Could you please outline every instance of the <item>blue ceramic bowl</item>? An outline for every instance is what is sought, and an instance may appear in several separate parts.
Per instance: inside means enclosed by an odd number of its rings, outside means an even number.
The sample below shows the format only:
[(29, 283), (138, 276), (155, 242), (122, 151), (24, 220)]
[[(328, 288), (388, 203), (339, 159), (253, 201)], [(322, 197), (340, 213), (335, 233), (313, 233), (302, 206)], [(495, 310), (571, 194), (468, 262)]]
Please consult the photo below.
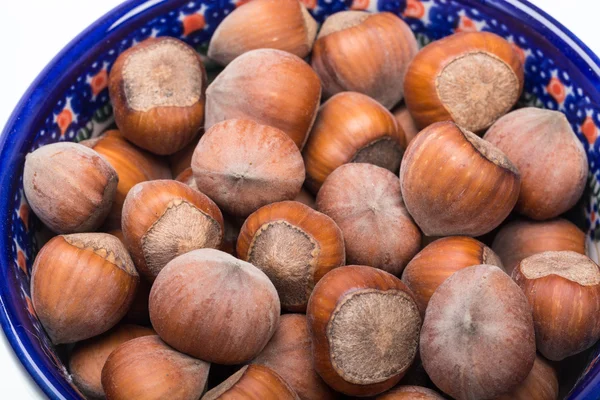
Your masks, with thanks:
[[(79, 141), (104, 130), (113, 120), (107, 92), (107, 72), (118, 55), (127, 48), (151, 36), (174, 36), (184, 40), (202, 52), (219, 22), (239, 4), (242, 0), (130, 0), (107, 14), (72, 41), (46, 68), (31, 86), (14, 111), (0, 139), (0, 272), (0, 322), (18, 357), (37, 383), (51, 399), (80, 399), (80, 393), (73, 387), (68, 373), (37, 319), (31, 303), (29, 285), (31, 267), (38, 248), (38, 232), (41, 225), (32, 214), (23, 196), (22, 175), (25, 154), (43, 145), (58, 141)], [(590, 256), (598, 261), (598, 242), (600, 233), (598, 215), (600, 165), (598, 131), (600, 124), (600, 60), (574, 35), (545, 13), (523, 0), (317, 0), (302, 0), (319, 22), (329, 14), (350, 8), (393, 12), (404, 18), (410, 25), (422, 45), (456, 31), (477, 30), (491, 31), (504, 37), (512, 43), (525, 60), (526, 85), (521, 103), (563, 111), (587, 151), (590, 166), (589, 189), (585, 202)], [(600, 397), (600, 369), (597, 345), (570, 395), (572, 399), (595, 399)]]

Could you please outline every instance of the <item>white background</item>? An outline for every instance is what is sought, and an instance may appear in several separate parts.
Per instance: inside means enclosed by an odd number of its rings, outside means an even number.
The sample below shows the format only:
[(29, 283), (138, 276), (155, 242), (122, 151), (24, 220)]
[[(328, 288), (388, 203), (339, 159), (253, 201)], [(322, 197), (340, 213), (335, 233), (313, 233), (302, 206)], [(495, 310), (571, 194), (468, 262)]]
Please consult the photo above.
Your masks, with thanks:
[[(72, 38), (105, 13), (120, 3), (120, 0), (28, 0), (24, 1), (0, 0), (0, 113), (0, 131), (23, 93), (41, 70)], [(599, 7), (594, 5), (595, 1), (591, 0), (529, 0), (560, 21), (582, 39), (591, 49), (600, 55), (600, 38), (598, 34), (597, 19)], [(2, 398), (26, 399), (38, 399), (44, 397), (14, 355), (4, 335), (0, 332), (0, 389)]]

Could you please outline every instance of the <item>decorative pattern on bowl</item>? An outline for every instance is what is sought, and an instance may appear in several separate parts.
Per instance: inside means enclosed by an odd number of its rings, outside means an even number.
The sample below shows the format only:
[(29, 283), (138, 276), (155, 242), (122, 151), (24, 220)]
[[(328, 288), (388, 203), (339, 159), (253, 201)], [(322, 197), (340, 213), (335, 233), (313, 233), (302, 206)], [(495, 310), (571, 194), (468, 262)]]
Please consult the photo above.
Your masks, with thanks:
[[(600, 176), (598, 128), (600, 124), (600, 96), (590, 77), (598, 71), (584, 72), (572, 63), (571, 57), (582, 57), (571, 49), (554, 47), (539, 32), (539, 28), (526, 25), (510, 15), (523, 7), (532, 7), (519, 0), (494, 0), (482, 2), (474, 0), (353, 0), (301, 0), (319, 22), (332, 13), (347, 9), (393, 12), (406, 20), (422, 45), (457, 31), (490, 31), (502, 36), (512, 43), (525, 62), (526, 85), (521, 104), (563, 111), (586, 149), (590, 163), (589, 194), (586, 200), (586, 212), (590, 255), (598, 262), (597, 244), (600, 239), (600, 221), (598, 217), (598, 206), (600, 195)], [(67, 73), (68, 78), (46, 95), (43, 115), (36, 116), (38, 129), (33, 132), (4, 132), (13, 135), (27, 135), (30, 139), (20, 151), (26, 153), (53, 141), (80, 141), (105, 130), (113, 121), (107, 90), (108, 71), (118, 55), (124, 50), (149, 37), (169, 35), (180, 38), (203, 52), (218, 23), (234, 9), (249, 0), (219, 0), (169, 1), (167, 5), (160, 0), (140, 1), (133, 0), (120, 7), (121, 14), (107, 31), (119, 32), (118, 39), (98, 43), (99, 50), (90, 61)], [(44, 368), (54, 369), (54, 376), (49, 377), (39, 370), (35, 371), (36, 359), (25, 365), (49, 396), (56, 398), (73, 397), (79, 392), (68, 384), (70, 377), (44, 332), (33, 310), (29, 290), (30, 271), (38, 248), (40, 224), (32, 214), (23, 196), (21, 161), (12, 177), (10, 221), (4, 223), (5, 236), (9, 234), (11, 243), (9, 258), (12, 262), (5, 272), (12, 275), (6, 284), (16, 284), (21, 302), (15, 297), (3, 299), (3, 303), (15, 301), (12, 305), (20, 325), (15, 326), (3, 321), (4, 328), (12, 329), (19, 338), (17, 344), (11, 340), (23, 360), (23, 350), (44, 355), (36, 360)], [(586, 371), (571, 395), (581, 395), (599, 384), (598, 346)]]

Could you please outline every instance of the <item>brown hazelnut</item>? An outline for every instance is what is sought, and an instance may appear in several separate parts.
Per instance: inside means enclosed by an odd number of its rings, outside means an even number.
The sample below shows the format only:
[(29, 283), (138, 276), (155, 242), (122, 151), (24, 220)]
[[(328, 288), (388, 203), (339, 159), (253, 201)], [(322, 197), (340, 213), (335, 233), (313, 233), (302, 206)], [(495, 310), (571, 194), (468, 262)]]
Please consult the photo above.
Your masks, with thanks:
[(353, 162), (358, 163), (370, 163), (397, 173), (406, 145), (403, 132), (400, 132), (393, 116), (387, 109), (368, 96), (353, 92), (344, 92), (334, 96), (321, 106), (315, 123), (303, 153), (307, 176), (307, 186), (313, 193), (317, 193), (324, 181), (335, 169), (344, 164)]
[(450, 236), (455, 235), (480, 236), (494, 229), (508, 216), (517, 201), (520, 185), (520, 176), (518, 170), (504, 154), (494, 146), (472, 133), (461, 128), (452, 122), (440, 122), (427, 127), (410, 143), (403, 158), (400, 173), (400, 178), (403, 199), (409, 212), (426, 236)]
[(321, 80), (325, 98), (344, 91), (353, 91), (362, 93), (373, 98), (389, 109), (403, 99), (403, 83), (408, 65), (417, 53), (418, 45), (415, 36), (407, 24), (397, 16), (388, 12), (377, 13), (373, 14), (361, 11), (342, 11), (329, 16), (324, 22), (314, 45), (311, 63)]
[(202, 127), (204, 116), (205, 91), (207, 78), (201, 58), (192, 47), (177, 39), (169, 37), (147, 39), (121, 53), (115, 62), (109, 76), (109, 91), (116, 123), (125, 138), (140, 147), (156, 154), (166, 155), (175, 153), (185, 147), (196, 135)]
[(535, 362), (531, 371), (525, 380), (514, 390), (498, 397), (493, 400), (557, 400), (559, 397), (559, 384), (556, 372), (550, 364), (540, 356), (536, 356)]
[(278, 327), (270, 341), (259, 355), (251, 363), (263, 365), (273, 370), (290, 385), (302, 400), (332, 400), (339, 397), (331, 388), (330, 389), (315, 371), (312, 363), (311, 340), (308, 331), (306, 316), (301, 314), (287, 314), (281, 316)]
[(171, 399), (194, 400), (199, 399), (206, 387), (210, 364), (178, 352), (166, 345), (157, 335), (137, 338), (126, 342), (115, 349), (107, 359), (102, 372), (101, 382), (108, 400), (132, 400), (136, 399), (153, 400)]
[(532, 255), (547, 251), (574, 251), (586, 255), (586, 234), (575, 225), (564, 218), (541, 222), (524, 220), (513, 221), (503, 226), (498, 232), (492, 244), (492, 248), (500, 258), (509, 276), (520, 261)]
[(69, 369), (74, 382), (77, 386), (88, 398), (95, 399), (103, 399), (105, 396), (102, 388), (101, 377), (102, 369), (109, 355), (120, 345), (128, 341), (142, 336), (155, 335), (156, 333), (150, 328), (134, 325), (118, 325), (116, 328), (102, 335), (77, 343), (69, 359)]
[(251, 50), (263, 48), (271, 48), (289, 52), (301, 58), (306, 57), (310, 52), (317, 33), (317, 23), (308, 12), (303, 4), (297, 0), (255, 0), (239, 7), (229, 14), (217, 27), (211, 39), (208, 51), (208, 57), (222, 65), (226, 65), (242, 54)]
[(402, 200), (399, 180), (396, 175), (385, 169), (367, 163), (345, 164), (338, 168), (326, 179), (317, 196), (317, 209), (329, 216), (336, 222), (342, 231), (345, 243), (347, 261), (351, 264), (366, 265), (381, 269), (395, 275), (400, 275), (405, 266), (420, 249), (421, 233), (408, 213)]
[(102, 233), (85, 233), (56, 236), (43, 246), (34, 261), (31, 279), (31, 297), (36, 314), (54, 344), (71, 343), (98, 335), (112, 328), (126, 313), (134, 297), (139, 278), (132, 261), (123, 244), (114, 236)]
[(258, 123), (279, 129), (289, 135), (301, 150), (315, 119), (320, 102), (321, 88), (318, 76), (301, 58), (286, 52), (272, 49), (259, 49), (245, 53), (229, 64), (209, 86), (206, 92), (207, 99), (205, 128), (208, 129), (217, 123), (229, 119), (237, 118), (254, 120)]
[(531, 309), (523, 293), (507, 274), (497, 267), (488, 265), (477, 265), (457, 271), (438, 287), (429, 302), (420, 336), (420, 352), (424, 367), (430, 378), (437, 387), (457, 400), (470, 399), (490, 399), (512, 390), (524, 381), (531, 370), (534, 362), (536, 349)]
[(364, 266), (347, 266), (334, 269), (317, 283), (309, 301), (307, 312), (308, 328), (311, 335), (314, 367), (317, 372), (330, 387), (347, 395), (360, 396), (371, 396), (379, 394), (393, 387), (401, 378), (414, 360), (417, 350), (421, 320), (417, 305), (410, 290), (396, 277), (382, 270)]
[(435, 122), (451, 120), (468, 131), (477, 132), (484, 130), (512, 108), (521, 95), (524, 79), (524, 68), (521, 60), (511, 44), (503, 38), (490, 32), (460, 32), (436, 41), (426, 46), (418, 53), (409, 66), (404, 80), (405, 102), (418, 127), (422, 129)]
[(550, 360), (558, 361), (581, 352), (591, 347), (600, 337), (600, 269), (592, 260), (585, 256), (571, 251), (549, 251), (531, 256), (522, 260), (513, 272), (513, 278), (523, 291), (533, 310), (533, 318), (535, 325), (537, 348), (540, 353)]
[(256, 357), (265, 346), (273, 334), (278, 324), (280, 311), (280, 305), (276, 289), (264, 273), (249, 263), (239, 260), (228, 254), (214, 249), (202, 249), (189, 252), (172, 260), (159, 274), (153, 285), (150, 296), (150, 315), (153, 327), (164, 341), (178, 350), (206, 361), (229, 365), (245, 363)]
[(239, 216), (247, 216), (261, 207), (276, 201), (291, 200), (299, 193), (305, 178), (305, 173), (302, 156), (294, 142), (283, 132), (278, 129), (249, 120), (232, 119), (213, 125), (202, 137), (194, 153), (192, 167), (197, 186), (226, 212)]
[(586, 153), (565, 115), (561, 112), (530, 107), (514, 111), (501, 118), (487, 131), (484, 138), (505, 153), (520, 171), (522, 182), (518, 201), (515, 208), (520, 213), (537, 220), (543, 220), (556, 217), (567, 211), (577, 203), (585, 188), (588, 174), (588, 163)]
[(279, 375), (269, 368), (262, 365), (248, 365), (243, 367), (233, 375), (218, 386), (206, 393), (201, 400), (299, 400), (298, 396), (294, 391)]
[(153, 281), (164, 266), (172, 259), (191, 250), (208, 247), (217, 248), (221, 245), (224, 227), (222, 214), (213, 201), (203, 194), (180, 182), (169, 180), (157, 180), (139, 183), (131, 189), (125, 200), (123, 210), (122, 228), (125, 242), (139, 272), (149, 281)]
[(430, 389), (424, 387), (414, 386), (398, 386), (379, 396), (377, 396), (375, 400), (443, 400), (444, 398), (436, 392)]
[(301, 203), (289, 201), (264, 206), (248, 217), (241, 229), (237, 244), (237, 253), (239, 258), (252, 264), (263, 271), (271, 280), (278, 292), (282, 308), (288, 311), (305, 312), (307, 303), (315, 284), (329, 271), (345, 264), (344, 241), (341, 230), (331, 218)]
[(31, 208), (44, 224), (56, 233), (77, 233), (95, 230), (103, 223), (111, 208), (117, 188), (118, 180), (117, 171), (96, 152), (80, 144), (65, 142), (60, 142), (41, 147), (26, 156), (23, 177), (24, 193)]
[(470, 266), (484, 264), (497, 266), (503, 268), (500, 258), (488, 247), (479, 241), (469, 237), (456, 236), (438, 239), (425, 247), (408, 263), (402, 275), (402, 280), (411, 290), (415, 297), (422, 315), (424, 315), (429, 301), (435, 290), (449, 277), (457, 271)]
[(405, 105), (400, 106), (395, 108), (392, 112), (397, 122), (401, 129), (404, 133), (405, 137), (405, 141), (407, 144), (410, 143), (419, 132), (420, 131)]
[(165, 160), (132, 145), (116, 130), (111, 130), (99, 137), (81, 142), (97, 152), (114, 168), (119, 178), (115, 196), (111, 210), (104, 224), (104, 229), (120, 229), (123, 203), (128, 192), (135, 184), (146, 181), (160, 179), (172, 179), (171, 173)]
[(200, 133), (187, 145), (181, 150), (173, 154), (168, 157), (171, 171), (173, 177), (177, 177), (187, 169), (191, 167), (191, 161), (196, 147), (203, 133), (203, 128), (201, 128)]
[(196, 190), (200, 191), (197, 185), (193, 175), (193, 171), (191, 167), (189, 167), (180, 173), (175, 179), (176, 181), (181, 182), (187, 185), (193, 189)]

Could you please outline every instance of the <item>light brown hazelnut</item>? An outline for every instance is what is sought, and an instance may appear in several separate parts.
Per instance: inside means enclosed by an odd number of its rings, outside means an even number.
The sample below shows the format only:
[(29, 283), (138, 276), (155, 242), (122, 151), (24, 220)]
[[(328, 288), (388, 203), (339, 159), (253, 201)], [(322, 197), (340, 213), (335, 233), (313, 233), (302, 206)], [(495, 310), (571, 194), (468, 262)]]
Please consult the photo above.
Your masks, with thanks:
[(278, 325), (280, 312), (280, 304), (276, 289), (266, 275), (256, 267), (246, 262), (239, 260), (228, 254), (214, 249), (202, 249), (189, 252), (174, 259), (161, 271), (153, 285), (150, 296), (150, 315), (153, 327), (164, 341), (179, 351), (201, 359), (219, 364), (240, 364), (251, 360), (259, 354), (270, 339)]
[(436, 122), (451, 120), (468, 131), (478, 132), (487, 128), (512, 108), (519, 98), (523, 89), (524, 75), (524, 66), (519, 56), (508, 41), (498, 35), (488, 32), (460, 32), (433, 42), (426, 46), (418, 53), (409, 66), (404, 80), (405, 100), (408, 109), (418, 127), (422, 129)]
[(116, 123), (125, 138), (140, 147), (156, 154), (167, 155), (172, 154), (185, 147), (197, 134), (202, 127), (204, 116), (205, 93), (207, 78), (203, 63), (200, 57), (192, 47), (181, 41), (172, 37), (160, 37), (147, 39), (121, 53), (112, 67), (109, 77), (109, 91)]
[(102, 233), (86, 233), (56, 236), (43, 246), (34, 262), (31, 279), (31, 297), (36, 314), (53, 344), (71, 343), (89, 338), (105, 332), (117, 324), (126, 313), (133, 299), (139, 280), (138, 274), (130, 257), (122, 243), (114, 236)]
[(389, 109), (402, 100), (404, 79), (408, 65), (417, 53), (418, 45), (415, 36), (407, 24), (397, 16), (389, 12), (371, 13), (360, 11), (342, 11), (329, 16), (322, 25), (313, 49), (311, 64), (322, 81), (324, 97), (329, 97), (343, 91), (353, 91), (362, 93), (373, 98)]
[(489, 232), (498, 226), (509, 214), (517, 201), (520, 185), (520, 176), (518, 170), (504, 154), (494, 146), (472, 133), (461, 128), (452, 122), (447, 121), (434, 124), (421, 131), (408, 147), (402, 161), (400, 177), (403, 198), (407, 209), (425, 235), (432, 236), (450, 236), (454, 235), (479, 236)]
[(242, 54), (251, 50), (266, 48), (276, 49), (289, 52), (301, 58), (306, 57), (310, 52), (317, 33), (317, 23), (306, 9), (304, 5), (297, 0), (254, 0), (237, 8), (232, 12), (220, 23), (212, 36), (208, 50), (208, 57), (222, 65), (226, 65)]
[(533, 310), (533, 319), (535, 324), (537, 348), (540, 353), (550, 360), (558, 361), (581, 352), (589, 348), (600, 339), (600, 268), (590, 259), (584, 255), (569, 251), (549, 251), (531, 256), (522, 260), (513, 272), (513, 278), (523, 291)]
[(382, 393), (397, 384), (414, 360), (417, 351), (421, 321), (417, 305), (411, 292), (399, 279), (384, 271), (366, 266), (346, 266), (332, 270), (317, 283), (309, 301), (307, 312), (308, 327), (311, 336), (314, 368), (327, 384), (335, 390), (351, 396), (372, 396)]
[(292, 200), (299, 193), (305, 178), (305, 171), (301, 153), (291, 139), (283, 132), (278, 129), (249, 120), (234, 119), (215, 124), (204, 134), (194, 153), (192, 166), (195, 182), (204, 193), (216, 202), (219, 207), (228, 213), (238, 216), (247, 216), (261, 207), (277, 201)]
[(30, 207), (45, 225), (56, 233), (78, 233), (92, 231), (100, 227), (111, 209), (118, 184), (118, 175), (112, 166), (96, 152), (83, 145), (69, 142), (60, 142), (41, 147), (26, 156), (23, 177), (24, 192)]
[(264, 206), (248, 217), (241, 229), (237, 244), (237, 254), (240, 259), (247, 261), (259, 268), (270, 278), (278, 292), (282, 308), (288, 311), (305, 312), (308, 300), (316, 283), (327, 273), (333, 269), (345, 264), (344, 240), (340, 229), (331, 218), (301, 203), (289, 201)]
[(209, 86), (206, 92), (207, 96), (205, 130), (218, 123), (230, 119), (251, 119), (258, 123), (279, 129), (289, 135), (301, 150), (315, 119), (320, 102), (321, 88), (318, 76), (302, 59), (285, 51), (270, 49), (251, 50), (238, 57), (225, 68)]
[(588, 172), (588, 160), (583, 146), (575, 134), (569, 122), (562, 112), (529, 107), (514, 111), (501, 118), (487, 131), (484, 138), (505, 153), (519, 170), (521, 175), (521, 189), (516, 207), (518, 212), (536, 220), (543, 220), (556, 217), (572, 208), (582, 195), (587, 182)]
[(398, 177), (388, 170), (366, 163), (344, 164), (331, 173), (322, 186), (317, 197), (317, 209), (329, 216), (336, 222), (342, 231), (345, 243), (347, 261), (351, 264), (369, 265), (399, 276), (406, 265), (420, 249), (421, 233), (404, 206)]
[(406, 145), (404, 136), (391, 113), (380, 104), (367, 96), (356, 92), (344, 92), (336, 95), (323, 104), (319, 110), (318, 116), (303, 153), (307, 176), (306, 187), (316, 194), (327, 177), (338, 167), (347, 163), (370, 163), (397, 173), (399, 168)]
[(222, 214), (214, 202), (200, 192), (189, 187), (183, 183), (171, 180), (158, 180), (139, 183), (131, 189), (125, 200), (123, 210), (122, 228), (125, 242), (139, 272), (151, 283), (167, 263), (177, 256), (199, 248), (219, 248), (222, 242), (224, 227)]
[(458, 400), (475, 399), (491, 399), (514, 389), (524, 381), (533, 367), (536, 352), (533, 321), (531, 309), (523, 293), (507, 274), (497, 267), (488, 265), (477, 265), (457, 271), (438, 287), (429, 302), (420, 336), (420, 352), (424, 368), (435, 385), (447, 394)]

